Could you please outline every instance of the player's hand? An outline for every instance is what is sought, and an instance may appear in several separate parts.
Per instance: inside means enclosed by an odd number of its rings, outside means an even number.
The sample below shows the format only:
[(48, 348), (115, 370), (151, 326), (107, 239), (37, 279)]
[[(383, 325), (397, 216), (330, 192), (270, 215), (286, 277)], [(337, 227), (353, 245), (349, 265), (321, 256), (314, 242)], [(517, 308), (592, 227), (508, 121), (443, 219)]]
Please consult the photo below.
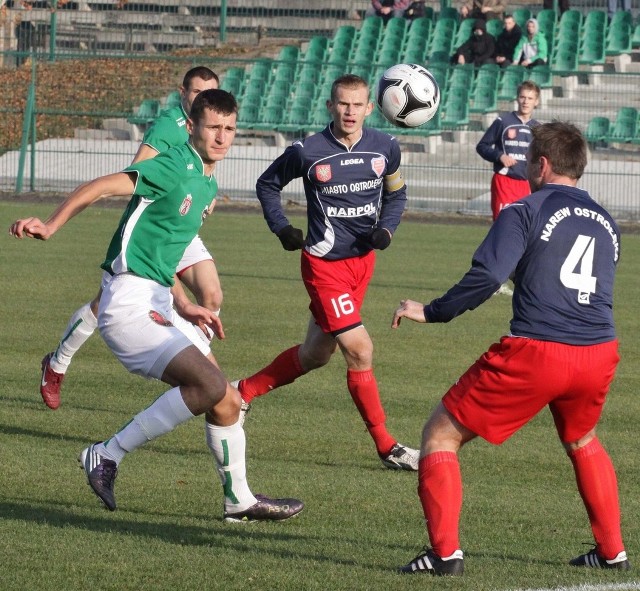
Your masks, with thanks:
[(42, 222), (39, 218), (30, 217), (18, 220), (11, 225), (9, 232), (10, 235), (21, 239), (25, 237), (28, 237), (41, 240), (47, 240), (52, 234), (47, 225)]
[(402, 300), (399, 305), (394, 314), (391, 327), (395, 329), (399, 327), (402, 318), (407, 318), (416, 322), (423, 323), (427, 322), (424, 312), (424, 304), (410, 300)]
[(392, 236), (390, 232), (385, 228), (373, 228), (369, 233), (367, 237), (368, 243), (375, 249), (384, 250), (390, 245)]
[(507, 154), (503, 154), (500, 158), (500, 161), (505, 167), (510, 168), (514, 166), (519, 162)]
[(291, 225), (287, 225), (278, 232), (277, 236), (281, 242), (284, 249), (288, 251), (295, 251), (303, 248), (305, 243), (302, 230), (295, 228)]
[(179, 311), (180, 316), (189, 322), (199, 327), (205, 335), (210, 338), (214, 336), (221, 340), (225, 338), (223, 326), (221, 321), (217, 315), (209, 309), (190, 302), (183, 305)]

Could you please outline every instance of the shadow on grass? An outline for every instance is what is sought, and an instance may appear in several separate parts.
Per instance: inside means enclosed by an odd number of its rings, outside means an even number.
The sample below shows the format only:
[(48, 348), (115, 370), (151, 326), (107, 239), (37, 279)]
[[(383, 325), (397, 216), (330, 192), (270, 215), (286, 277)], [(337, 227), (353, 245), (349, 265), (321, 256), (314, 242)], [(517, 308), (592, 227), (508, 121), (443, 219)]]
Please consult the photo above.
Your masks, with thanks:
[[(352, 560), (340, 560), (333, 556), (315, 553), (301, 554), (299, 550), (309, 543), (317, 544), (321, 537), (289, 532), (285, 529), (291, 522), (283, 523), (269, 522), (245, 524), (228, 524), (222, 521), (213, 522), (208, 526), (183, 525), (176, 523), (142, 521), (108, 517), (110, 513), (104, 512), (105, 518), (87, 517), (59, 508), (44, 507), (24, 501), (1, 500), (0, 505), (0, 513), (4, 519), (12, 519), (49, 527), (56, 527), (61, 529), (74, 528), (102, 534), (133, 535), (143, 538), (158, 539), (164, 542), (181, 546), (214, 547), (218, 549), (225, 548), (235, 552), (249, 552), (254, 555), (260, 553), (279, 558), (301, 558), (321, 562), (339, 563), (345, 566), (363, 566)], [(281, 544), (296, 544), (297, 551), (294, 553), (284, 547), (277, 547)], [(255, 542), (266, 542), (263, 547)]]

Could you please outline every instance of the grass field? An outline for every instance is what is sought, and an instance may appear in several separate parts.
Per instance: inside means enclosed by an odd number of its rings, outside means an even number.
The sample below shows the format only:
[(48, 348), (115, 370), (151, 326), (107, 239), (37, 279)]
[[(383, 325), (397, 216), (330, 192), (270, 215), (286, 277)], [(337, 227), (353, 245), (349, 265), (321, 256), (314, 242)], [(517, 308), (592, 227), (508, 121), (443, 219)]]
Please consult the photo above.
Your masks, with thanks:
[[(250, 590), (261, 591), (440, 589), (466, 591), (538, 589), (640, 589), (638, 574), (571, 569), (566, 561), (587, 549), (591, 534), (569, 462), (556, 438), (549, 412), (544, 412), (500, 448), (478, 440), (461, 451), (465, 498), (461, 527), (466, 573), (462, 579), (399, 576), (393, 570), (413, 557), (427, 541), (414, 475), (384, 470), (347, 392), (343, 358), (256, 402), (246, 422), (249, 478), (254, 492), (301, 497), (307, 506), (299, 518), (280, 524), (229, 525), (221, 521), (222, 495), (199, 417), (126, 458), (115, 486), (119, 508), (114, 514), (103, 510), (87, 486), (75, 458), (86, 444), (106, 437), (167, 388), (161, 384), (127, 374), (96, 334), (77, 356), (64, 382), (62, 407), (53, 413), (42, 404), (38, 391), (41, 357), (55, 346), (71, 312), (94, 296), (100, 279), (99, 266), (121, 210), (95, 207), (81, 214), (48, 243), (4, 239), (1, 250), (0, 333), (0, 591), (49, 590)], [(397, 332), (389, 328), (393, 309), (402, 297), (427, 301), (445, 291), (468, 267), (471, 255), (488, 227), (405, 222), (401, 225), (392, 247), (381, 254), (362, 315), (376, 345), (375, 366), (392, 433), (401, 441), (417, 447), (424, 419), (450, 384), (494, 341), (508, 330), (511, 298), (498, 296), (447, 325), (424, 326), (405, 322)], [(305, 334), (308, 301), (298, 273), (298, 254), (284, 252), (258, 212), (236, 213), (220, 208), (204, 226), (202, 236), (216, 256), (225, 292), (222, 317), (228, 338), (214, 349), (229, 380), (252, 373)], [(638, 451), (640, 341), (637, 283), (640, 272), (640, 234), (625, 234), (616, 293), (616, 313), (622, 358), (599, 431), (616, 465), (620, 484), (624, 534), (630, 559), (638, 565), (640, 500), (638, 493), (640, 458)], [(0, 221), (6, 232), (12, 220), (27, 214), (47, 215), (53, 205), (0, 203)]]

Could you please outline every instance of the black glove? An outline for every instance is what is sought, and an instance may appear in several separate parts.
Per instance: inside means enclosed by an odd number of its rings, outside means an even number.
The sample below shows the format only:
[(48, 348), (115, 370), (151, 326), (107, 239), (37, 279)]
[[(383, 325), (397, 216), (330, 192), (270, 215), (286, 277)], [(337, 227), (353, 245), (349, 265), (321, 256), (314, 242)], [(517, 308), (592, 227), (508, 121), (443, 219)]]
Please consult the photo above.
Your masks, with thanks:
[(291, 225), (287, 225), (278, 232), (277, 236), (280, 240), (284, 249), (288, 251), (294, 251), (303, 248), (305, 243), (302, 230), (295, 228)]
[(367, 237), (368, 243), (375, 249), (384, 250), (390, 245), (391, 241), (391, 236), (390, 232), (383, 228), (373, 228), (369, 233)]

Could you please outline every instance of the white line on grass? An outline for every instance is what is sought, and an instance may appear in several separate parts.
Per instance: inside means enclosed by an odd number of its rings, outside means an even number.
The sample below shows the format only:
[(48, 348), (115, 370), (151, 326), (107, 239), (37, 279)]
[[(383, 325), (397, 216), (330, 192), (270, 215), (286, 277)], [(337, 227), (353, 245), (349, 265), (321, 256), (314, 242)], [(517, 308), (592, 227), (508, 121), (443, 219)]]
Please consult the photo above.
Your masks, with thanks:
[(586, 584), (577, 586), (567, 587), (539, 588), (540, 589), (514, 589), (508, 591), (633, 591), (640, 590), (640, 582), (633, 581), (633, 582), (614, 584), (595, 584), (597, 585)]

